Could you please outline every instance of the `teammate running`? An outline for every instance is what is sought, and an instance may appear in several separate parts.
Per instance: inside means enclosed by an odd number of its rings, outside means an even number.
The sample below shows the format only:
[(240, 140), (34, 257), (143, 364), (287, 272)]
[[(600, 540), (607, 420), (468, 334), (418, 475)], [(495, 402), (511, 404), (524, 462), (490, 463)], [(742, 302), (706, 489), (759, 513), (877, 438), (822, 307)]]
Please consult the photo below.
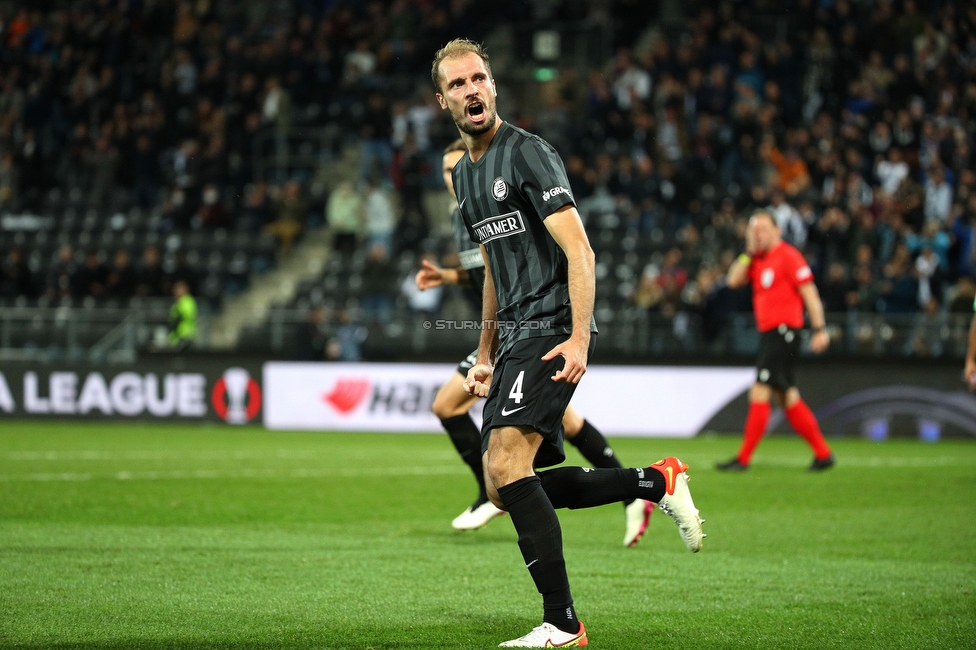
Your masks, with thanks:
[(818, 354), (829, 346), (823, 308), (810, 268), (798, 250), (781, 239), (780, 231), (770, 213), (761, 210), (750, 218), (747, 233), (746, 251), (730, 267), (727, 277), (728, 287), (740, 288), (751, 281), (756, 324), (761, 336), (756, 381), (749, 391), (749, 407), (742, 444), (736, 457), (716, 465), (717, 469), (727, 471), (744, 471), (748, 469), (752, 455), (765, 432), (771, 410), (770, 397), (775, 394), (792, 426), (809, 444), (815, 454), (809, 470), (824, 470), (834, 466), (835, 459), (821, 432), (815, 416), (803, 400), (795, 385), (794, 364), (800, 344), (800, 331), (804, 325), (803, 306), (809, 313), (813, 330), (809, 348)]
[(560, 467), (536, 474), (535, 469), (564, 461), (561, 419), (586, 366), (597, 332), (592, 314), (595, 287), (594, 258), (573, 199), (563, 163), (549, 143), (501, 120), (495, 110), (496, 87), (482, 46), (459, 38), (438, 50), (431, 69), (440, 108), (450, 111), (468, 150), (452, 172), (460, 213), (471, 239), (480, 244), (485, 263), (483, 326), (476, 364), (470, 369), (463, 385), (471, 394), (487, 398), (482, 429), (482, 447), (487, 493), (494, 504), (510, 513), (523, 559), (543, 600), (543, 623), (522, 637), (500, 644), (504, 647), (566, 647), (587, 645), (587, 632), (576, 616), (563, 555), (561, 529), (554, 507), (581, 508), (640, 498), (657, 503), (678, 525), (684, 544), (695, 553), (702, 547), (701, 522), (687, 486), (686, 465), (672, 456), (640, 469)]
[[(440, 420), (461, 457), (471, 467), (479, 486), (479, 494), (475, 502), (451, 522), (456, 530), (474, 530), (482, 527), (504, 512), (491, 503), (487, 495), (481, 458), (481, 433), (468, 412), (478, 398), (465, 392), (463, 381), (478, 356), (476, 350), (458, 365), (457, 372), (439, 389), (431, 409)], [(452, 223), (461, 264), (458, 268), (441, 268), (425, 259), (416, 276), (416, 285), (422, 290), (447, 284), (461, 286), (477, 314), (482, 312), (484, 277), (484, 263), (479, 246), (471, 242), (454, 201)], [(563, 416), (562, 423), (565, 436), (594, 467), (623, 468), (604, 436), (579, 415), (570, 403)], [(628, 547), (634, 547), (646, 531), (655, 504), (641, 499), (624, 501), (626, 529), (623, 544)], [(452, 171), (466, 150), (463, 140), (458, 139), (445, 149), (442, 168), (445, 184), (454, 198)]]

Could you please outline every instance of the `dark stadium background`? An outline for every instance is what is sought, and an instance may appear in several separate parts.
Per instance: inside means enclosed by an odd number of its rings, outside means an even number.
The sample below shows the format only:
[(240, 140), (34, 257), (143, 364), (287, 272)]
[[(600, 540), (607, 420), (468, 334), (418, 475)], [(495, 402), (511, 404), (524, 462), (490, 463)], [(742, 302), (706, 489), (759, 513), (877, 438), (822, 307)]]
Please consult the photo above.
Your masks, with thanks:
[[(457, 136), (452, 121), (434, 102), (429, 67), (434, 50), (451, 38), (462, 35), (486, 43), (498, 86), (500, 116), (547, 139), (561, 153), (597, 259), (598, 363), (749, 365), (757, 348), (748, 292), (725, 288), (723, 274), (743, 246), (744, 221), (754, 208), (772, 206), (788, 240), (806, 254), (824, 300), (833, 344), (821, 362), (916, 364), (922, 385), (956, 383), (972, 312), (976, 205), (972, 113), (976, 106), (976, 8), (957, 2), (746, 1), (722, 3), (620, 0), (480, 3), (465, 1), (48, 1), (0, 3), (0, 358), (25, 366), (194, 363), (259, 364), (263, 360), (456, 361), (473, 348), (473, 332), (423, 328), (424, 321), (476, 319), (457, 288), (416, 296), (409, 282), (423, 256), (449, 266), (458, 260), (450, 236), (448, 196), (439, 177), (440, 149)], [(175, 355), (167, 339), (173, 285), (186, 281), (199, 306), (199, 333), (191, 350)]]

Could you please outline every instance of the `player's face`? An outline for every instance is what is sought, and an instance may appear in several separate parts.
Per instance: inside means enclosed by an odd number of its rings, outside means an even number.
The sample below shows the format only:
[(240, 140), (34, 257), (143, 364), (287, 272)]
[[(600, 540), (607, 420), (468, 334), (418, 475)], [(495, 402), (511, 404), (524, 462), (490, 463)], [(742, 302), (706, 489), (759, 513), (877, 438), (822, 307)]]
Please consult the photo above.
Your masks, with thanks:
[(451, 151), (443, 155), (442, 171), (445, 184), (452, 196), (456, 199), (453, 183), (452, 173), (453, 169), (464, 154), (464, 151)]
[(749, 227), (756, 249), (762, 251), (768, 251), (779, 241), (780, 231), (771, 218), (765, 215), (758, 215), (751, 218), (749, 223)]
[(440, 65), (441, 92), (436, 94), (442, 109), (450, 110), (452, 117), (460, 131), (469, 135), (476, 136), (489, 131), (494, 127), (497, 120), (495, 103), (496, 91), (495, 86), (481, 57), (473, 53), (468, 53), (461, 56), (443, 60)]

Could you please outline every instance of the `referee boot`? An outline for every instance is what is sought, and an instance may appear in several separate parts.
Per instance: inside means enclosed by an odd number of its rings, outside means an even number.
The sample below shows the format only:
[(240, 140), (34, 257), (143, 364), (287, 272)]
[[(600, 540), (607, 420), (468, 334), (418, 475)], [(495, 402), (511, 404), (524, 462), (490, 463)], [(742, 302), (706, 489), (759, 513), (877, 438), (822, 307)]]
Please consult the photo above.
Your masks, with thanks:
[(809, 468), (810, 471), (820, 471), (832, 468), (836, 462), (835, 456), (831, 454), (825, 458), (821, 459), (814, 458)]
[(716, 463), (715, 468), (720, 471), (739, 472), (743, 472), (749, 469), (749, 465), (741, 463), (737, 457), (734, 457), (728, 461)]

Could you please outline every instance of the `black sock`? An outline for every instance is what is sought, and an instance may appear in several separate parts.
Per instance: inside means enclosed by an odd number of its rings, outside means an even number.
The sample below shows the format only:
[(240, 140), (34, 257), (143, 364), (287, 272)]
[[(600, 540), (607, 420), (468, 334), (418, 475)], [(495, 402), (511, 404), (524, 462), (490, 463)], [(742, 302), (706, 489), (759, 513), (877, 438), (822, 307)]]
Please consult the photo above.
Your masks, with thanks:
[(481, 433), (469, 414), (465, 413), (454, 417), (440, 420), (455, 447), (462, 459), (471, 469), (479, 485), (479, 501), (487, 501), (487, 496), (483, 469), (481, 448), (482, 442)]
[(529, 572), (543, 597), (545, 621), (566, 632), (575, 633), (580, 629), (573, 604), (563, 554), (560, 524), (553, 508), (542, 488), (539, 476), (530, 476), (498, 489), (499, 496), (509, 514), (518, 534), (518, 544)]
[(595, 469), (576, 467), (561, 467), (537, 473), (553, 507), (574, 509), (591, 507), (638, 498), (658, 503), (665, 494), (665, 480), (663, 474), (654, 468)]
[(581, 454), (589, 463), (598, 468), (622, 468), (623, 466), (616, 457), (613, 450), (603, 435), (585, 419), (582, 428), (575, 437), (565, 439), (578, 449)]
[[(573, 439), (566, 436), (566, 440), (576, 447), (584, 458), (594, 467), (619, 469), (623, 467), (606, 439), (599, 430), (585, 419), (581, 429)], [(624, 507), (633, 502), (633, 498), (624, 501)]]

